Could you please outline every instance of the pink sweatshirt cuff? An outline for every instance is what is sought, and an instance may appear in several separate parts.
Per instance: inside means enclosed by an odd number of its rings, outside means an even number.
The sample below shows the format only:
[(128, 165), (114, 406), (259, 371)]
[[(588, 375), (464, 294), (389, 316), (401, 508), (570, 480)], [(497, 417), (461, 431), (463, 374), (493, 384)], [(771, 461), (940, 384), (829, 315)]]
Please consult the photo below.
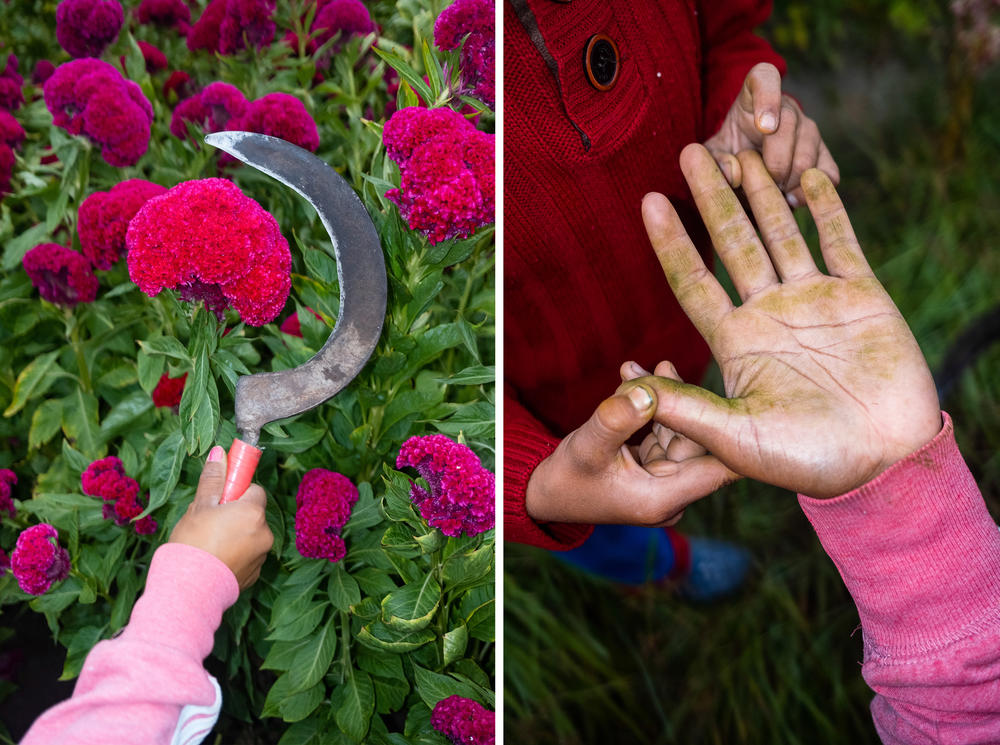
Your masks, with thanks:
[(1000, 604), (1000, 534), (956, 445), (951, 418), (944, 414), (944, 428), (930, 443), (856, 490), (832, 499), (820, 500), (799, 495), (799, 502), (826, 550), (837, 567), (858, 608), (865, 637), (866, 657), (907, 656), (928, 652), (976, 633)]
[(127, 641), (151, 641), (163, 646), (170, 646), (202, 661), (210, 653), (214, 642), (214, 634), (221, 622), (222, 615), (238, 598), (239, 588), (234, 574), (221, 560), (205, 551), (185, 544), (167, 542), (155, 551), (148, 574), (144, 593), (135, 606), (129, 623), (120, 636)]

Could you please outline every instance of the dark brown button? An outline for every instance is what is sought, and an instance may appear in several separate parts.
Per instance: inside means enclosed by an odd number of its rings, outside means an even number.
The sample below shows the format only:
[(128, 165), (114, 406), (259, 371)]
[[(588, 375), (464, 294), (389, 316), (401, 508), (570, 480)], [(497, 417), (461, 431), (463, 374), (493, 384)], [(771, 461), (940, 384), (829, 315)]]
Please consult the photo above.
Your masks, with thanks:
[(589, 38), (584, 51), (584, 64), (589, 82), (597, 89), (603, 91), (609, 90), (615, 85), (619, 71), (619, 55), (617, 47), (612, 39), (604, 34), (596, 34)]

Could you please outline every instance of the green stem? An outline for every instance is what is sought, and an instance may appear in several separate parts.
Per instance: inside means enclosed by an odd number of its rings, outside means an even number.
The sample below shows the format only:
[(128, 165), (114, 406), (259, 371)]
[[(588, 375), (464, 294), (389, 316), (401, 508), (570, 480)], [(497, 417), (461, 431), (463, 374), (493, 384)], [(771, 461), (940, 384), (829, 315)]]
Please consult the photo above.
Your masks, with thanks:
[(70, 332), (70, 339), (74, 352), (78, 369), (79, 377), (82, 387), (85, 392), (92, 392), (92, 385), (88, 366), (87, 366), (79, 331), (80, 325), (80, 318), (75, 319), (70, 319), (73, 321)]
[(350, 649), (351, 636), (350, 629), (350, 617), (348, 613), (344, 611), (340, 611), (341, 627), (342, 638), (341, 642), (342, 648), (341, 658), (342, 662), (342, 674), (341, 685), (345, 682), (346, 676), (353, 675), (352, 670), (352, 661)]

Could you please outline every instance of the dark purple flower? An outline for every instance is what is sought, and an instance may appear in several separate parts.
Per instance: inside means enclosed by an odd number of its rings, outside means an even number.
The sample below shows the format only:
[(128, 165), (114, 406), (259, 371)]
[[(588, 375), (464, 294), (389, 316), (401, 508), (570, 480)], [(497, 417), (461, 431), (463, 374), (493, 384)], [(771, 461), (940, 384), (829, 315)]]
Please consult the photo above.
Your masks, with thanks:
[(81, 484), (85, 494), (103, 499), (102, 512), (103, 519), (114, 519), (117, 525), (122, 526), (132, 523), (138, 534), (151, 534), (157, 529), (157, 522), (150, 516), (135, 521), (145, 508), (145, 499), (141, 496), (138, 482), (126, 475), (122, 461), (113, 455), (93, 462), (85, 469), (81, 476)]
[(10, 183), (13, 173), (15, 162), (15, 157), (12, 149), (6, 143), (0, 143), (0, 199), (5, 194), (10, 192)]
[(22, 88), (24, 79), (18, 73), (18, 58), (13, 54), (9, 54), (5, 66), (0, 75), (0, 108), (12, 111), (20, 107), (24, 100)]
[(341, 44), (352, 36), (364, 36), (376, 30), (375, 25), (366, 6), (359, 0), (330, 0), (321, 6), (314, 19), (311, 28), (312, 33), (320, 32), (315, 36), (317, 44), (322, 45), (339, 32)]
[(437, 702), (431, 715), (431, 723), (434, 728), (446, 736), (456, 745), (495, 745), (495, 713), (486, 709), (474, 700), (454, 695)]
[(152, 73), (157, 71), (166, 69), (168, 66), (168, 61), (164, 53), (157, 47), (140, 39), (137, 43), (142, 53), (144, 60), (147, 72)]
[(43, 85), (54, 72), (56, 68), (52, 62), (46, 59), (41, 59), (36, 63), (34, 71), (32, 75), (32, 82), (36, 85)]
[(286, 93), (276, 92), (266, 95), (250, 103), (242, 116), (231, 121), (225, 129), (248, 131), (278, 137), (313, 152), (319, 147), (319, 137), (316, 124), (300, 100)]
[(296, 547), (302, 556), (309, 558), (325, 558), (332, 562), (340, 561), (346, 553), (346, 547), (341, 535), (342, 529), (350, 517), (351, 509), (358, 499), (358, 490), (350, 480), (341, 474), (325, 469), (317, 468), (311, 470), (304, 475), (299, 487), (296, 498), (297, 508), (295, 524), (296, 538)]
[[(5, 551), (0, 547), (0, 576), (10, 568), (11, 564), (10, 559)], [(5, 679), (4, 671), (0, 667), (0, 679)]]
[(211, 0), (196, 23), (192, 27), (187, 37), (187, 45), (190, 51), (195, 51), (199, 49), (204, 49), (212, 53), (218, 50), (219, 40), (219, 27), (225, 15), (228, 0)]
[(129, 222), (148, 199), (166, 192), (165, 187), (140, 179), (132, 179), (117, 184), (107, 192), (94, 192), (82, 202), (78, 211), (78, 230), (82, 252), (98, 269), (107, 270), (124, 255), (126, 250), (125, 237)]
[(179, 70), (172, 72), (162, 88), (164, 97), (169, 103), (186, 98), (190, 95), (190, 75), (186, 72)]
[(245, 41), (258, 50), (273, 42), (276, 27), (272, 17), (276, 4), (275, 0), (212, 0), (188, 36), (188, 46), (190, 50), (202, 49), (227, 55), (233, 54), (245, 48)]
[(92, 302), (96, 297), (98, 282), (94, 274), (89, 260), (81, 254), (59, 244), (47, 243), (38, 245), (25, 254), (22, 261), (24, 268), (32, 283), (39, 291), (42, 298), (56, 304), (72, 307), (81, 302)]
[(143, 0), (136, 11), (136, 16), (140, 24), (149, 24), (165, 28), (174, 27), (182, 35), (186, 35), (190, 30), (190, 10), (183, 0)]
[(430, 109), (411, 107), (396, 111), (383, 128), (383, 140), (389, 157), (400, 166), (401, 188), (387, 191), (385, 197), (395, 203), (411, 229), (422, 232), (432, 244), (447, 239), (471, 235), (478, 227), (491, 223), (494, 219), (494, 135), (481, 132), (455, 111), (446, 108)]
[(8, 469), (0, 469), (0, 511), (7, 511), (10, 517), (14, 518), (16, 514), (16, 509), (13, 503), (12, 493), (13, 487), (17, 482), (17, 477), (15, 473)]
[(134, 165), (148, 148), (153, 111), (151, 105), (134, 82), (124, 79), (112, 65), (96, 59), (79, 59), (61, 65), (44, 85), (45, 101), (55, 124), (76, 135), (84, 135), (103, 147), (102, 155), (109, 164), (118, 167)]
[(461, 47), (461, 75), (464, 85), (463, 92), (482, 101), (493, 109), (495, 102), (495, 7), (493, 0), (456, 0), (453, 4), (444, 10), (435, 22), (435, 43), (441, 50), (453, 50)]
[(25, 131), (17, 120), (12, 114), (5, 110), (0, 109), (0, 141), (12, 148), (18, 147), (23, 141), (25, 137)]
[(196, 123), (207, 133), (225, 130), (232, 121), (237, 120), (245, 114), (249, 105), (245, 97), (236, 87), (226, 83), (217, 81), (208, 85), (199, 93), (183, 101), (175, 108), (170, 127), (171, 133), (180, 138), (185, 138), (187, 134), (186, 122)]
[(157, 521), (148, 515), (134, 522), (134, 525), (137, 535), (147, 535), (155, 533), (158, 528)]
[(70, 570), (70, 557), (66, 550), (58, 545), (58, 533), (52, 525), (43, 523), (24, 530), (18, 537), (11, 558), (11, 569), (20, 587), (24, 592), (35, 595), (40, 595), (46, 592), (53, 584), (66, 578)]
[(123, 12), (121, 4), (116, 0), (61, 0), (56, 11), (56, 36), (59, 43), (71, 56), (76, 58), (99, 57), (106, 47), (115, 41), (123, 23)]
[(443, 435), (428, 435), (409, 438), (401, 447), (397, 461), (397, 468), (413, 467), (428, 484), (429, 491), (415, 483), (411, 484), (411, 499), (431, 526), (440, 528), (445, 536), (475, 535), (493, 528), (495, 523), (495, 479), (493, 474), (484, 468), (473, 451)]

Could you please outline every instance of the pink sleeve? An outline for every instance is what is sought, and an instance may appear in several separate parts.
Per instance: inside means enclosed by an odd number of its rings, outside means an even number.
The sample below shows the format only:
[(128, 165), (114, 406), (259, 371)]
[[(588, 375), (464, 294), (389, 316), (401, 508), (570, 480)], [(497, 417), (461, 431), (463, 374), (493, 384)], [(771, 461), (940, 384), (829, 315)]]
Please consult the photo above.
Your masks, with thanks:
[(948, 742), (953, 744), (995, 742), (1000, 734), (1000, 533), (957, 447), (950, 418), (945, 413), (943, 430), (934, 440), (869, 483), (849, 493), (827, 501), (799, 496), (799, 501), (829, 556), (833, 559), (858, 607), (864, 638), (863, 677), (876, 693), (871, 708), (877, 732), (886, 745)]
[(203, 660), (211, 651), (222, 614), (238, 597), (239, 589), (233, 572), (215, 556), (185, 544), (169, 543), (158, 548), (152, 560), (144, 593), (135, 605), (128, 625), (117, 638), (98, 643), (87, 657), (72, 697), (47, 711), (33, 724), (20, 745), (116, 745), (121, 744), (170, 745), (184, 710), (187, 723), (185, 742), (198, 743), (216, 721), (220, 699), (216, 682), (203, 668)]

